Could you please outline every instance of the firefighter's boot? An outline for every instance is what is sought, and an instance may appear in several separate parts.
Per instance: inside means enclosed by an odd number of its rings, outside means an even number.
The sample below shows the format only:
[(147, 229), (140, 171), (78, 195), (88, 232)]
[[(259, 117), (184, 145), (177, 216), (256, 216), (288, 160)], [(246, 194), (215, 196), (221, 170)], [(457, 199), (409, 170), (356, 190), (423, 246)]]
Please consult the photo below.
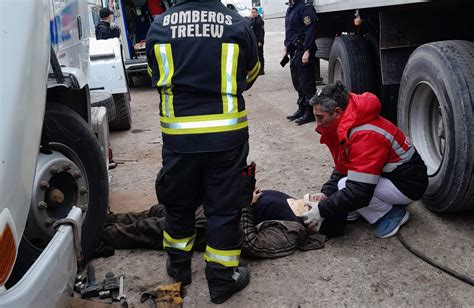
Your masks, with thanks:
[(167, 260), (166, 267), (168, 275), (173, 278), (176, 282), (181, 282), (183, 286), (189, 285), (192, 281), (191, 276), (191, 261), (179, 262), (174, 262), (172, 263), (168, 257)]
[(248, 269), (244, 266), (232, 267), (224, 267), (218, 264), (212, 263), (208, 263), (206, 267), (206, 276), (208, 283), (211, 300), (214, 304), (219, 304), (223, 303), (230, 298), (234, 294), (244, 289), (249, 284), (250, 276)]

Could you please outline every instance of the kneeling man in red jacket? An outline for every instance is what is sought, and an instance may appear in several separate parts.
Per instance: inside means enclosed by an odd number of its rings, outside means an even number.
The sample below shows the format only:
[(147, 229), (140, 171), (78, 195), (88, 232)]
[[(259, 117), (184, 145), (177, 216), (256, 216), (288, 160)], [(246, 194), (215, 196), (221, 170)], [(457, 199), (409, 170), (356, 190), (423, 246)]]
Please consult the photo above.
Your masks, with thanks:
[(428, 185), (427, 168), (418, 152), (401, 130), (380, 115), (382, 107), (378, 98), (373, 94), (367, 92), (359, 95), (349, 92), (341, 82), (338, 81), (321, 89), (310, 101), (317, 121), (316, 131), (321, 135), (320, 142), (328, 147), (332, 155), (335, 167), (330, 179), (323, 185), (320, 193), (304, 195), (305, 203), (312, 209), (304, 214), (306, 224), (322, 225), (322, 220), (346, 215), (348, 220), (362, 216), (370, 223), (375, 225), (375, 237), (385, 238), (395, 235), (410, 216), (405, 206), (422, 197)]

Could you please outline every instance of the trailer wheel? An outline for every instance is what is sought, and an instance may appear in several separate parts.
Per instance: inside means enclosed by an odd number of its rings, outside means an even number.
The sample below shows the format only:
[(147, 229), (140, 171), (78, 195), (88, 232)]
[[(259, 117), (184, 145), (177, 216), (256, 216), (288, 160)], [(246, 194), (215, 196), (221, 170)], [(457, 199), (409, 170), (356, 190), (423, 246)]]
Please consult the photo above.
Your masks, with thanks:
[(38, 159), (31, 206), (25, 235), (32, 244), (39, 248), (44, 248), (48, 240), (54, 235), (53, 222), (66, 217), (72, 206), (80, 207), (84, 213), (83, 224), (81, 230), (81, 243), (84, 260), (90, 260), (99, 241), (107, 211), (108, 201), (108, 179), (106, 167), (100, 146), (95, 135), (85, 121), (75, 112), (71, 109), (62, 105), (52, 104), (47, 106), (43, 127), (42, 145)]
[(474, 98), (474, 43), (466, 41), (443, 41), (423, 45), (416, 49), (410, 57), (406, 66), (401, 80), (397, 113), (400, 128), (406, 132), (427, 165), (429, 178), (429, 185), (422, 202), (429, 208), (435, 211), (454, 211), (474, 209), (474, 120), (473, 116)]
[(95, 91), (90, 91), (91, 108), (92, 107), (99, 107), (103, 106), (106, 107), (107, 111), (107, 115), (108, 121), (109, 122), (113, 121), (116, 117), (116, 110), (114, 102), (114, 100), (111, 94), (107, 92), (99, 90), (93, 90)]
[(111, 121), (109, 125), (110, 130), (114, 131), (118, 131), (129, 130), (131, 127), (132, 120), (131, 113), (130, 101), (130, 97), (128, 93), (122, 94), (114, 94), (113, 96), (115, 104), (116, 112), (116, 116), (115, 120)]
[(334, 41), (334, 37), (320, 37), (322, 38), (317, 38), (315, 41), (317, 49), (316, 53), (315, 54), (316, 57), (321, 59), (328, 60), (330, 56), (330, 52)]
[(342, 81), (348, 88), (351, 92), (358, 93), (362, 93), (368, 91), (373, 92), (376, 88), (376, 83), (375, 64), (368, 45), (366, 41), (362, 36), (356, 35), (343, 35), (335, 39), (330, 52), (329, 59), (328, 77), (329, 83), (333, 83), (338, 80)]

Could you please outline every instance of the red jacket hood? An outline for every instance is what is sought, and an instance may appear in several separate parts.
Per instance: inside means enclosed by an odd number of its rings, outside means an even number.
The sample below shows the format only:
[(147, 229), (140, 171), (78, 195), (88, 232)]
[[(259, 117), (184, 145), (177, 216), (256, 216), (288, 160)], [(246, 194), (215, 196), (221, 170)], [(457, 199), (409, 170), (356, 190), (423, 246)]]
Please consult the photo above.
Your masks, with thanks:
[(337, 134), (340, 142), (341, 142), (348, 138), (348, 132), (353, 128), (369, 122), (377, 118), (380, 114), (382, 108), (381, 104), (379, 100), (373, 93), (366, 92), (360, 95), (352, 93), (349, 94), (349, 101), (347, 107), (342, 116), (340, 120), (339, 124), (337, 128)]

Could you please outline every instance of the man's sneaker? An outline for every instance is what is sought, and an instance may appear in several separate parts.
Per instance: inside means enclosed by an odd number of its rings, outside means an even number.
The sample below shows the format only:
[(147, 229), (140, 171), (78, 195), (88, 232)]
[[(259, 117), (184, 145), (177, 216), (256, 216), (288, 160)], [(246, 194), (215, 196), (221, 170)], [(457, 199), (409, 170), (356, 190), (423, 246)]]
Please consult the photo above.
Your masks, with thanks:
[(348, 213), (346, 221), (347, 220), (349, 222), (353, 222), (357, 220), (361, 217), (360, 213), (357, 211), (353, 211)]
[(406, 206), (393, 205), (392, 209), (375, 223), (376, 225), (375, 232), (375, 236), (379, 238), (387, 238), (392, 236), (396, 234), (401, 226), (407, 222), (409, 218), (409, 212), (405, 210)]
[(242, 290), (248, 285), (250, 280), (250, 276), (249, 272), (247, 268), (242, 266), (238, 266), (240, 267), (235, 268), (232, 277), (234, 279), (235, 283), (224, 293), (217, 297), (211, 297), (211, 301), (216, 304), (220, 304), (225, 302), (227, 300), (234, 294)]
[(168, 258), (166, 263), (166, 267), (168, 275), (173, 278), (176, 282), (181, 282), (183, 287), (184, 286), (189, 285), (191, 282), (191, 262), (185, 262), (176, 266), (172, 264), (169, 258)]

